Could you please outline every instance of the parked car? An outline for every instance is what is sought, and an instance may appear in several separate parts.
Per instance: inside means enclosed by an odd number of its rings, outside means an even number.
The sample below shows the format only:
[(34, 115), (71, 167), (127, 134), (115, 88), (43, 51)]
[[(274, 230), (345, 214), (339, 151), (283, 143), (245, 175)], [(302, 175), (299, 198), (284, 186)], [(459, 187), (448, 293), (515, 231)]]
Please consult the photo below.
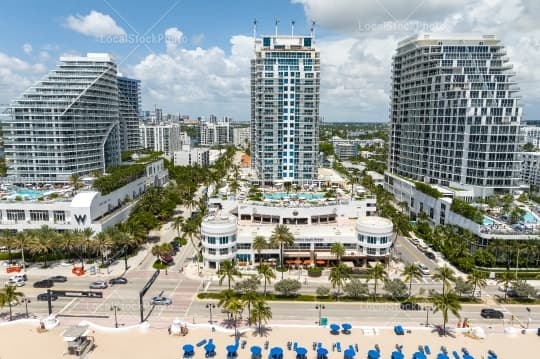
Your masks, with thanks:
[(156, 297), (152, 297), (150, 301), (150, 305), (168, 305), (172, 304), (172, 300), (169, 298), (161, 296), (154, 296)]
[[(42, 293), (38, 295), (37, 298), (38, 301), (48, 301), (49, 293)], [(54, 301), (58, 299), (58, 297), (56, 294), (52, 293), (50, 293), (51, 302), (52, 301)]]
[(104, 289), (108, 288), (108, 286), (107, 282), (102, 280), (97, 280), (99, 281), (95, 281), (89, 284), (89, 288), (92, 289)]
[(431, 274), (428, 268), (424, 265), (420, 263), (417, 263), (417, 266), (422, 274), (427, 276)]
[(403, 310), (419, 311), (422, 309), (420, 305), (417, 303), (412, 302), (408, 301), (409, 302), (402, 302), (400, 305), (400, 309)]
[(432, 260), (435, 260), (436, 258), (436, 257), (434, 253), (430, 251), (426, 251), (425, 253), (426, 257), (427, 257)]
[(118, 278), (113, 278), (109, 280), (109, 284), (113, 285), (114, 284), (127, 284), (128, 282), (128, 280), (124, 277), (116, 277)]
[(34, 288), (50, 288), (54, 286), (54, 282), (48, 279), (44, 280), (43, 280), (35, 282), (33, 285)]
[(160, 257), (162, 261), (166, 263), (167, 264), (172, 264), (174, 262), (174, 258), (170, 255), (161, 255)]
[(11, 278), (4, 284), (7, 286), (12, 286), (21, 287), (25, 285), (25, 280), (21, 277), (17, 277), (12, 279)]
[(58, 276), (53, 276), (49, 278), (48, 279), (54, 282), (61, 282), (59, 283), (67, 282), (67, 278), (66, 276), (56, 275)]
[(501, 311), (489, 308), (484, 308), (486, 309), (482, 309), (480, 315), (484, 318), (488, 319), (492, 318), (497, 319), (502, 319), (504, 318), (504, 314)]

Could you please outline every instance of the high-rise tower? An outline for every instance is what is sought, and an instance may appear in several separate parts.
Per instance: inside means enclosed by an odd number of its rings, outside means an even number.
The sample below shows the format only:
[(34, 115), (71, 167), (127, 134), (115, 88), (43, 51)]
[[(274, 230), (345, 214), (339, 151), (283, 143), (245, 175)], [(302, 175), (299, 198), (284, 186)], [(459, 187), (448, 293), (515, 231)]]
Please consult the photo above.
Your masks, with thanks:
[(120, 137), (122, 151), (141, 149), (140, 138), (139, 124), (140, 102), (140, 80), (123, 77), (118, 77), (119, 103), (119, 119), (121, 136)]
[(12, 102), (10, 108), (11, 116), (4, 124), (5, 151), (8, 167), (8, 176), (15, 176), (15, 181), (28, 183), (45, 182), (68, 182), (73, 174), (83, 175), (95, 170), (104, 170), (107, 166), (120, 164), (120, 146), (117, 72), (116, 65), (111, 57), (106, 54), (89, 53), (86, 57), (62, 57), (54, 70)]
[(251, 142), (252, 164), (262, 182), (268, 184), (278, 181), (301, 183), (311, 181), (317, 178), (319, 127), (320, 72), (320, 53), (314, 46), (312, 36), (277, 36), (264, 36), (255, 40), (255, 57), (251, 62)]
[(522, 109), (515, 94), (518, 90), (513, 79), (514, 73), (503, 45), (494, 35), (429, 34), (416, 36), (401, 41), (393, 58), (388, 169), (390, 173), (419, 181), (450, 186), (454, 184), (473, 190), (475, 196), (486, 197), (499, 190), (503, 191), (518, 187), (520, 178), (519, 133)]

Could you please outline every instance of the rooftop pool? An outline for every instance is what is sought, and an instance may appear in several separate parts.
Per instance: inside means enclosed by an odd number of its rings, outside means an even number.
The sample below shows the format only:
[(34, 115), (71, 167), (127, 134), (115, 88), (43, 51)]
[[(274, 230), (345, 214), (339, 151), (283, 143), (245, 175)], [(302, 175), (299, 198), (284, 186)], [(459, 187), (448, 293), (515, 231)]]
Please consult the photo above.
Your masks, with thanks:
[(290, 193), (282, 192), (275, 192), (273, 193), (264, 193), (264, 197), (265, 199), (276, 200), (282, 200), (286, 198), (289, 199), (302, 199), (307, 200), (320, 199), (324, 198), (322, 193), (299, 192)]
[(490, 218), (491, 217), (484, 216), (482, 222), (483, 225), (491, 225), (496, 223), (494, 219)]
[(51, 193), (56, 192), (53, 190), (38, 190), (23, 188), (14, 187), (9, 190), (6, 198), (9, 200), (15, 200), (19, 198), (23, 200), (36, 200)]
[(533, 213), (529, 211), (526, 211), (522, 218), (523, 218), (523, 222), (526, 224), (536, 224), (540, 223), (540, 221), (538, 217)]

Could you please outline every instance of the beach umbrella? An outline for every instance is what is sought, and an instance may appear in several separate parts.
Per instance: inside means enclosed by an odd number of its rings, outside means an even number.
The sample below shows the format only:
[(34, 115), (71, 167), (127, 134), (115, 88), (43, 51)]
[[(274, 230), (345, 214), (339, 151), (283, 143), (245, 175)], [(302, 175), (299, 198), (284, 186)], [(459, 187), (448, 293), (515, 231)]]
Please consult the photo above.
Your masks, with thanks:
[(404, 359), (404, 355), (403, 353), (398, 351), (394, 351), (391, 356), (391, 359)]
[(301, 356), (305, 356), (307, 353), (307, 349), (303, 347), (297, 347), (296, 352), (297, 354)]
[(275, 347), (270, 350), (270, 357), (273, 358), (277, 358), (282, 357), (283, 353), (283, 349), (279, 347)]
[(257, 346), (252, 346), (250, 349), (252, 355), (258, 356), (256, 355), (261, 355), (262, 351), (261, 347)]
[(330, 327), (331, 332), (339, 332), (340, 328), (341, 327), (337, 324), (331, 324)]
[(437, 359), (449, 359), (448, 355), (444, 353), (440, 353), (437, 355)]
[(356, 354), (354, 350), (350, 349), (346, 349), (344, 352), (344, 358), (350, 358), (350, 359), (354, 358)]
[(379, 359), (380, 357), (380, 353), (376, 350), (372, 349), (368, 351), (368, 359)]
[(344, 331), (348, 332), (349, 331), (352, 329), (352, 325), (348, 323), (344, 323), (340, 326), (342, 327)]
[(215, 349), (215, 344), (211, 343), (209, 343), (204, 346), (205, 351), (209, 352), (213, 352)]
[(321, 356), (326, 356), (328, 354), (328, 350), (325, 348), (321, 347), (317, 349), (317, 354)]

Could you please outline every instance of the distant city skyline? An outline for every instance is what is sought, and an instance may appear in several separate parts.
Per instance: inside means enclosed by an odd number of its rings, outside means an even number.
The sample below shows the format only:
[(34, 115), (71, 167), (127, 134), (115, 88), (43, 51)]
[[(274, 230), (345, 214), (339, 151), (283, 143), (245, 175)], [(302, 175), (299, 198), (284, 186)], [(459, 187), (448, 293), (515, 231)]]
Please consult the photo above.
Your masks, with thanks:
[(211, 0), (188, 2), (158, 0), (136, 6), (117, 0), (87, 2), (26, 0), (22, 2), (3, 2), (0, 6), (0, 28), (4, 35), (0, 52), (0, 104), (8, 104), (53, 68), (60, 56), (67, 54), (83, 55), (89, 52), (107, 52), (115, 58), (121, 75), (141, 80), (141, 109), (151, 109), (156, 105), (169, 113), (203, 114), (212, 113), (227, 115), (238, 121), (250, 121), (249, 60), (253, 54), (253, 19), (257, 19), (257, 35), (274, 34), (277, 18), (279, 33), (290, 33), (292, 19), (296, 35), (308, 35), (315, 20), (315, 43), (321, 52), (321, 114), (327, 122), (388, 122), (389, 95), (392, 57), (398, 41), (419, 32), (470, 32), (495, 35), (502, 40), (512, 58), (523, 98), (524, 120), (535, 120), (539, 115), (540, 89), (537, 85), (540, 75), (535, 70), (540, 57), (538, 42), (540, 31), (535, 20), (540, 14), (540, 9), (534, 2), (519, 0), (511, 3), (500, 1), (458, 1), (425, 0), (413, 7), (400, 1), (375, 2), (344, 0), (330, 2), (317, 0), (278, 0), (264, 3), (244, 0), (227, 3)]

